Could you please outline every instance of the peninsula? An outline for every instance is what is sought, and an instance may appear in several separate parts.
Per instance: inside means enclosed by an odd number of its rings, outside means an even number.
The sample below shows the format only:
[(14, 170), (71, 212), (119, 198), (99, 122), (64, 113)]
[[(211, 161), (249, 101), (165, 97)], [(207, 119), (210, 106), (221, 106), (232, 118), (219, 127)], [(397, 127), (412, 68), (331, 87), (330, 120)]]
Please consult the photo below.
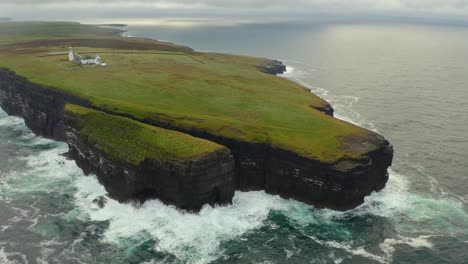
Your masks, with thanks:
[[(68, 143), (70, 150), (68, 154), (86, 174), (95, 173), (111, 197), (122, 202), (134, 200), (143, 201), (156, 198), (182, 209), (197, 211), (204, 205), (229, 204), (236, 190), (246, 191), (261, 190), (317, 206), (339, 210), (351, 209), (363, 203), (365, 196), (384, 187), (388, 179), (387, 168), (392, 164), (393, 150), (389, 142), (380, 135), (333, 117), (333, 109), (328, 103), (298, 84), (275, 75), (284, 72), (285, 66), (281, 62), (267, 59), (223, 54), (197, 52), (188, 47), (147, 39), (119, 37), (120, 30), (66, 22), (1, 22), (0, 27), (0, 107), (9, 114), (23, 117), (28, 127), (36, 134)], [(84, 65), (71, 62), (68, 56), (70, 47), (83, 56), (101, 56), (106, 65)]]

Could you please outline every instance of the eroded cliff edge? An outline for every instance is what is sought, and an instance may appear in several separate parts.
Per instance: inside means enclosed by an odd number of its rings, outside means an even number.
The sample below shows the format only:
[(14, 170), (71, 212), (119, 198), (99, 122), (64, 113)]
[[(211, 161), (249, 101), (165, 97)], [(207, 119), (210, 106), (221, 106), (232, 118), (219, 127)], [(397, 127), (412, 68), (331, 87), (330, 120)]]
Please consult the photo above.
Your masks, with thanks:
[[(210, 142), (204, 143), (210, 145), (202, 154), (193, 157), (183, 158), (148, 158), (136, 163), (116, 154), (117, 150), (104, 151), (105, 142), (99, 142), (89, 134), (83, 133), (83, 125), (78, 121), (84, 117), (73, 117), (73, 112), (64, 110), (66, 106), (71, 104), (83, 106), (99, 115), (103, 115), (102, 120), (115, 119), (124, 119), (118, 123), (124, 126), (132, 125), (132, 120), (116, 116), (107, 116), (99, 111), (91, 110), (89, 102), (76, 97), (59, 92), (47, 87), (36, 85), (6, 69), (0, 69), (0, 105), (7, 114), (24, 118), (26, 124), (35, 134), (67, 143), (69, 147), (68, 156), (76, 161), (77, 165), (87, 174), (94, 173), (106, 189), (111, 197), (121, 202), (134, 201), (142, 201), (157, 198), (166, 203), (175, 205), (179, 208), (197, 212), (205, 204), (230, 204), (234, 195), (234, 161), (231, 152), (226, 148)], [(179, 140), (184, 140), (189, 135), (182, 135)]]
[[(80, 138), (64, 117), (64, 104), (70, 103), (86, 107), (94, 108), (89, 102), (53, 89), (36, 85), (6, 69), (1, 69), (0, 74), (0, 105), (9, 114), (23, 117), (26, 123), (36, 134), (68, 143), (73, 157), (77, 160), (77, 164), (87, 172), (94, 172), (112, 196), (119, 200), (160, 198), (165, 201), (183, 208), (196, 210), (206, 203), (230, 203), (234, 189), (246, 191), (255, 190), (264, 190), (272, 194), (278, 194), (283, 197), (296, 199), (320, 207), (343, 210), (356, 207), (363, 202), (365, 196), (384, 187), (388, 179), (387, 167), (391, 166), (393, 154), (392, 146), (382, 136), (370, 132), (366, 142), (349, 140), (350, 147), (359, 148), (364, 144), (374, 146), (368, 154), (358, 159), (343, 159), (331, 164), (301, 156), (293, 152), (273, 147), (269, 144), (247, 142), (215, 135), (199, 129), (185, 129), (163, 121), (141, 119), (131, 116), (125, 117), (147, 124), (163, 128), (182, 132), (193, 136), (211, 141), (226, 147), (233, 157), (233, 164), (230, 168), (228, 154), (224, 152), (222, 176), (218, 175), (219, 170), (213, 174), (213, 178), (224, 177), (218, 188), (212, 188), (206, 199), (197, 200), (189, 206), (182, 206), (175, 196), (169, 199), (161, 194), (164, 184), (156, 179), (149, 185), (147, 180), (138, 180), (131, 183), (133, 189), (127, 191), (126, 174), (131, 174), (133, 178), (150, 178), (162, 172), (161, 167), (134, 167), (117, 162), (96, 151), (93, 146)], [(120, 115), (106, 109), (97, 109), (112, 115)], [(210, 157), (205, 161), (215, 167), (220, 161), (210, 162)], [(198, 169), (201, 173), (206, 169), (202, 166)], [(176, 188), (171, 194), (179, 195)], [(223, 193), (218, 192), (225, 189)]]

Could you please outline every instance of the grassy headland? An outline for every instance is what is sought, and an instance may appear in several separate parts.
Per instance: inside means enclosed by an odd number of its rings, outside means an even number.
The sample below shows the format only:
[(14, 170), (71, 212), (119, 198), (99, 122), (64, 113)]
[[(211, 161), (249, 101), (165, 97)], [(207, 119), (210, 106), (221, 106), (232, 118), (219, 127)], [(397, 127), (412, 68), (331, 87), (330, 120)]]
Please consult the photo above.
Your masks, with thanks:
[(207, 153), (213, 152), (222, 148), (222, 146), (209, 141), (193, 137), (185, 134), (156, 127), (140, 123), (127, 118), (106, 114), (102, 112), (70, 104), (67, 104), (65, 108), (66, 117), (69, 121), (75, 123), (82, 139), (87, 141), (100, 151), (104, 152), (109, 157), (113, 157), (117, 160), (125, 161), (136, 166), (146, 159), (152, 158), (162, 161), (192, 159)]
[[(374, 148), (372, 144), (357, 147), (349, 142), (369, 136), (371, 132), (348, 123), (331, 117), (312, 108), (322, 106), (327, 103), (299, 85), (284, 78), (263, 73), (257, 69), (266, 59), (211, 53), (199, 53), (178, 45), (150, 40), (113, 36), (114, 30), (71, 23), (7, 23), (0, 23), (0, 67), (6, 67), (35, 83), (48, 86), (89, 100), (96, 107), (115, 113), (129, 115), (142, 120), (155, 120), (188, 130), (194, 128), (216, 135), (251, 142), (267, 143), (275, 147), (295, 152), (300, 155), (331, 163), (345, 157), (358, 158)], [(56, 52), (66, 52), (71, 44), (79, 54), (99, 54), (108, 65), (104, 67), (88, 66), (77, 66), (68, 61), (68, 55)], [(103, 141), (108, 130), (101, 130), (100, 126), (126, 126), (130, 121), (120, 119), (104, 122), (108, 116), (100, 116), (101, 122), (88, 121), (86, 132)], [(129, 135), (136, 140), (150, 140), (151, 134), (139, 134), (128, 130)], [(122, 153), (135, 152), (138, 145), (123, 146)], [(194, 148), (204, 148), (199, 144), (185, 144)], [(115, 149), (121, 147), (112, 139), (108, 144), (116, 143)], [(172, 137), (173, 145), (179, 142)]]

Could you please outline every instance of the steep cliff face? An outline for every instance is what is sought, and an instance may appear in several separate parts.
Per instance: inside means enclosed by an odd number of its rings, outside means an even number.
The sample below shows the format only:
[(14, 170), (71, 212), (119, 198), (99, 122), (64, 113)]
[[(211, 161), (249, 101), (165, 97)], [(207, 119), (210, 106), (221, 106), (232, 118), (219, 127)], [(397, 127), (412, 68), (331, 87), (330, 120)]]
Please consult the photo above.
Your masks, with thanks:
[(364, 202), (364, 197), (370, 194), (374, 191), (379, 191), (384, 187), (388, 179), (387, 169), (392, 163), (393, 150), (391, 145), (385, 140), (376, 135), (380, 148), (368, 154), (366, 158), (341, 160), (333, 164), (324, 164), (319, 161), (298, 156), (293, 153), (278, 149), (272, 149), (268, 158), (265, 185), (267, 192), (274, 194), (278, 194), (282, 197), (287, 198), (292, 198), (321, 207), (329, 208), (339, 210), (347, 210), (356, 207)]
[[(265, 190), (269, 193), (295, 199), (317, 206), (340, 210), (345, 210), (356, 207), (364, 201), (364, 197), (372, 192), (382, 190), (388, 179), (387, 168), (392, 164), (393, 148), (382, 136), (370, 132), (367, 142), (356, 142), (354, 147), (359, 148), (359, 144), (371, 144), (376, 147), (364, 157), (357, 159), (350, 158), (330, 164), (309, 158), (300, 156), (295, 153), (281, 149), (274, 148), (268, 144), (246, 142), (214, 135), (198, 129), (186, 129), (169, 124), (152, 120), (140, 120), (131, 116), (126, 116), (142, 123), (177, 131), (215, 142), (228, 148), (225, 150), (210, 154), (192, 162), (181, 162), (163, 163), (153, 160), (147, 160), (137, 167), (127, 164), (122, 164), (108, 158), (79, 136), (79, 132), (73, 124), (64, 122), (63, 109), (65, 102), (71, 102), (78, 105), (89, 107), (89, 103), (81, 99), (65, 95), (46, 88), (35, 85), (7, 70), (0, 70), (0, 104), (7, 113), (25, 118), (27, 124), (36, 134), (69, 142), (70, 154), (87, 173), (96, 173), (101, 181), (112, 196), (121, 201), (132, 199), (144, 200), (156, 197), (181, 208), (196, 210), (204, 203), (229, 203), (235, 189), (244, 191), (257, 190)], [(330, 107), (322, 110), (332, 116), (334, 110)], [(228, 158), (229, 152), (233, 154), (234, 164)], [(107, 113), (117, 115), (105, 109), (97, 109)]]
[(162, 161), (155, 159), (147, 159), (137, 166), (121, 161), (112, 160), (94, 147), (95, 144), (82, 137), (74, 124), (66, 119), (65, 126), (67, 141), (69, 145), (69, 156), (75, 160), (79, 166), (84, 170), (85, 174), (94, 173), (98, 176), (99, 181), (105, 186), (111, 197), (121, 202), (125, 202), (130, 200), (143, 202), (149, 199), (156, 198), (166, 203), (175, 205), (179, 208), (198, 212), (204, 204), (231, 204), (234, 193), (233, 175), (234, 163), (230, 151), (225, 148), (191, 160), (182, 160)]
[(64, 107), (66, 103), (72, 103), (84, 106), (91, 107), (87, 101), (34, 84), (5, 69), (0, 69), (0, 105), (8, 114), (23, 117), (27, 126), (35, 133), (39, 135), (68, 143), (70, 150), (68, 154), (86, 174), (95, 173), (100, 181), (112, 197), (122, 202), (133, 200), (143, 201), (154, 198), (158, 198), (164, 202), (175, 205), (179, 208), (195, 211), (199, 210), (205, 204), (230, 204), (234, 195), (234, 162), (230, 151), (226, 148), (189, 160), (160, 161), (156, 159), (146, 159), (138, 167), (125, 162), (109, 158), (106, 154), (99, 151), (95, 148), (95, 142), (91, 142), (80, 136), (79, 128), (72, 119), (66, 118)]
[(281, 149), (273, 148), (267, 144), (249, 143), (217, 136), (198, 130), (186, 130), (161, 123), (155, 123), (155, 125), (179, 131), (215, 142), (230, 149), (235, 159), (235, 181), (237, 190), (246, 191), (264, 190), (268, 193), (279, 195), (284, 198), (292, 198), (319, 207), (345, 211), (356, 207), (364, 202), (364, 197), (375, 191), (383, 189), (388, 179), (387, 168), (392, 165), (393, 149), (390, 143), (378, 134), (371, 133), (366, 144), (373, 144), (379, 147), (361, 159), (345, 159), (332, 164), (325, 163), (317, 160), (300, 156), (295, 153)]
[(65, 135), (64, 124), (62, 118), (65, 102), (69, 102), (85, 106), (91, 105), (87, 101), (73, 96), (58, 92), (52, 89), (31, 83), (26, 79), (17, 75), (13, 72), (6, 69), (0, 68), (0, 104), (2, 109), (10, 115), (19, 116), (24, 118), (26, 125), (36, 134), (45, 137), (61, 141), (66, 141)]

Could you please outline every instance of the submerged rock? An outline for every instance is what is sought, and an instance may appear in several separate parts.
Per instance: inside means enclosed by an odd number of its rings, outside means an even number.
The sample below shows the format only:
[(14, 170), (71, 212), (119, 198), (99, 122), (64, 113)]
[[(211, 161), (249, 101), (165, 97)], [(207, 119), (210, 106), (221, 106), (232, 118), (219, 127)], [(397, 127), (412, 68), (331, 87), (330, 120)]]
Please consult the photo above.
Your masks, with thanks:
[(106, 197), (105, 196), (101, 196), (96, 198), (92, 201), (92, 203), (97, 205), (100, 209), (103, 209), (107, 203), (108, 201)]

